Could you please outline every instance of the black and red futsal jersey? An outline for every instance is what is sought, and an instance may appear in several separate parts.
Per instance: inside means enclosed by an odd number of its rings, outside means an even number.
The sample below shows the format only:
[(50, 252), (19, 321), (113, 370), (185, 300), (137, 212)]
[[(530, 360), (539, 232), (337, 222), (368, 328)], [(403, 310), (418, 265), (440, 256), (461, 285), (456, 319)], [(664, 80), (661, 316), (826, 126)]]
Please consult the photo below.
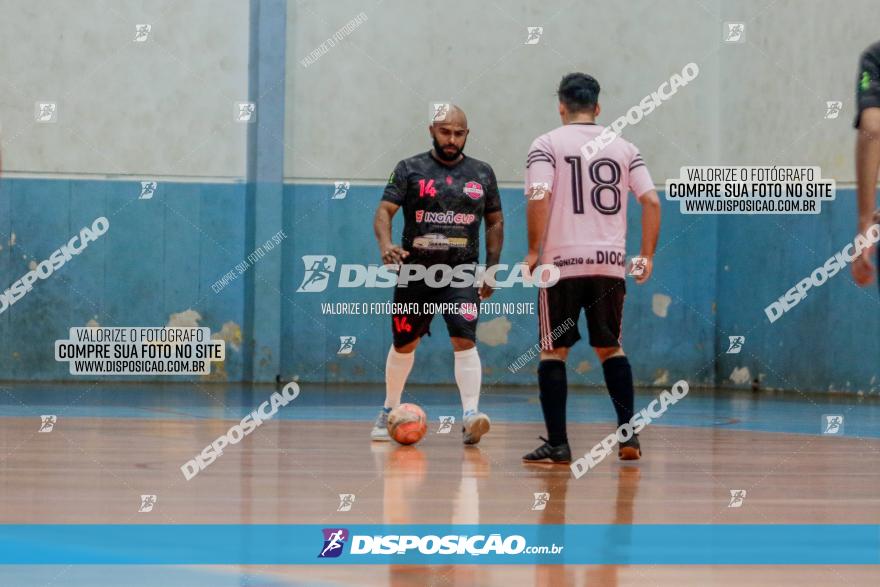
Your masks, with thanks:
[[(404, 263), (431, 266), (442, 264), (453, 267), (478, 263), (481, 226), (485, 215), (501, 210), (501, 200), (494, 171), (487, 163), (465, 156), (457, 163), (450, 166), (440, 163), (428, 151), (399, 162), (390, 177), (381, 199), (402, 207), (404, 222), (402, 247), (410, 253)], [(407, 287), (395, 287), (394, 303), (421, 305), (451, 303), (461, 310), (443, 313), (450, 335), (474, 340), (479, 309), (478, 289), (474, 287), (429, 287), (424, 281), (408, 282)], [(392, 328), (395, 346), (403, 346), (428, 332), (434, 314), (420, 313), (393, 314)]]

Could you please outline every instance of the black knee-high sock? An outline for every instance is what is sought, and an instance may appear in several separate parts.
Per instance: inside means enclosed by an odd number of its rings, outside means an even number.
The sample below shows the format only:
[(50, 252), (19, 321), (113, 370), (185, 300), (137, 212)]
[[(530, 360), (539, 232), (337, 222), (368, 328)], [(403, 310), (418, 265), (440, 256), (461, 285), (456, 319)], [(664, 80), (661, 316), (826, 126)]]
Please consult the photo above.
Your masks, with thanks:
[(605, 381), (617, 414), (618, 426), (630, 421), (634, 413), (634, 391), (631, 367), (626, 356), (617, 356), (606, 359), (602, 365)]
[(548, 440), (551, 445), (556, 446), (568, 442), (566, 426), (567, 380), (565, 362), (560, 360), (543, 360), (539, 362), (538, 372), (539, 386), (540, 392), (539, 396), (548, 433)]

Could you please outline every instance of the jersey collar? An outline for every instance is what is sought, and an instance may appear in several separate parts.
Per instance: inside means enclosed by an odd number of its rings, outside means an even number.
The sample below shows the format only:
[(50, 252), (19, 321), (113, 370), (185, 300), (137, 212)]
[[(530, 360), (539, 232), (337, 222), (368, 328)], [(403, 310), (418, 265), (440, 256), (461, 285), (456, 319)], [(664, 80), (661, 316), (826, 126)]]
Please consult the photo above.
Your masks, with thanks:
[(437, 158), (432, 154), (432, 149), (427, 152), (428, 157), (437, 164), (444, 168), (449, 169), (453, 169), (464, 163), (468, 156), (462, 153), (462, 158), (456, 163), (452, 165), (448, 165), (444, 163)]

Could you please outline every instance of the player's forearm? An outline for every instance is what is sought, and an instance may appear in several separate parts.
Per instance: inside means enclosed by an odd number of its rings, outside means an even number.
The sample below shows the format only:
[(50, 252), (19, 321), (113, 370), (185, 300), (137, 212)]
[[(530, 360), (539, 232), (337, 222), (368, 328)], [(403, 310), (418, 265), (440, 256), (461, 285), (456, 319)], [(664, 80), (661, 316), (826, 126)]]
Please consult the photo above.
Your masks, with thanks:
[(537, 200), (530, 200), (527, 205), (527, 228), (529, 251), (531, 253), (539, 253), (542, 244), (547, 224), (548, 212), (548, 198)]
[(498, 264), (500, 260), (500, 256), (503, 245), (503, 220), (499, 220), (491, 224), (487, 224), (486, 231), (486, 266), (492, 266)]
[(874, 135), (866, 130), (862, 130), (858, 133), (856, 160), (858, 213), (858, 232), (862, 233), (873, 224), (873, 213), (876, 206), (876, 187), (878, 176), (878, 167), (880, 167), (880, 136)]
[(658, 196), (653, 192), (642, 199), (642, 234), (640, 256), (647, 257), (653, 257), (655, 252), (660, 230), (661, 216), (661, 209)]
[(374, 233), (380, 250), (385, 251), (392, 243), (392, 216), (389, 211), (384, 208), (380, 207), (376, 212), (374, 219)]

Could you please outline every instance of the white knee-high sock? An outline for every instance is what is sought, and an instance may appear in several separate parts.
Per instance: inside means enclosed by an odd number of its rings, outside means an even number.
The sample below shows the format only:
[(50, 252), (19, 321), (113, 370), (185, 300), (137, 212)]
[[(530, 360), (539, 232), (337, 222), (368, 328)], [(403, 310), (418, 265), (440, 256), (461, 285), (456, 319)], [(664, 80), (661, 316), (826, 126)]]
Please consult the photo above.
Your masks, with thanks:
[(463, 410), (465, 413), (472, 410), (477, 412), (481, 385), (482, 374), (480, 358), (476, 347), (467, 350), (454, 352), (455, 360), (455, 378), (460, 391)]
[(385, 380), (386, 378), (386, 395), (384, 408), (395, 409), (400, 403), (403, 390), (414, 363), (415, 352), (407, 353), (398, 353), (392, 345), (389, 351), (386, 361)]

